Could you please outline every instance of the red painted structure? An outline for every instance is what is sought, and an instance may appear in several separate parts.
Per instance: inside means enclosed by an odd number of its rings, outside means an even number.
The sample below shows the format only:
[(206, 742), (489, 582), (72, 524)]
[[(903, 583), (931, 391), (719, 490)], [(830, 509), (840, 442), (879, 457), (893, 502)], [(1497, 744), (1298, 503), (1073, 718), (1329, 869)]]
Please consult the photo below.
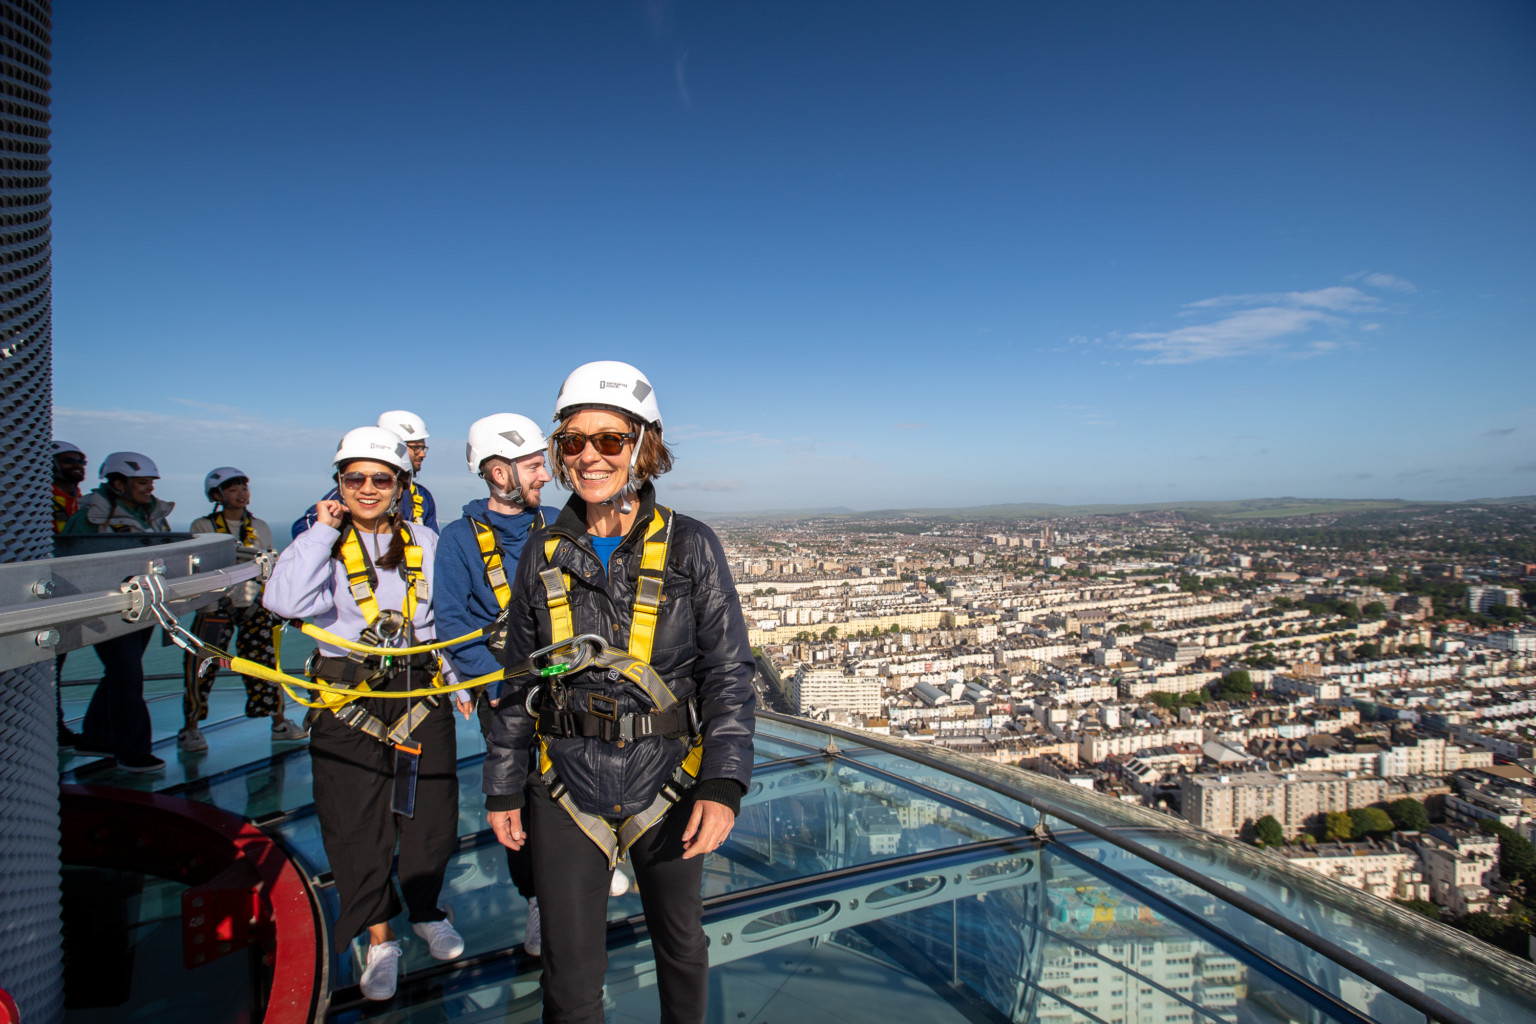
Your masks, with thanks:
[(184, 963), (190, 968), (250, 947), (257, 948), (270, 984), (261, 1024), (302, 1024), (323, 1011), (325, 965), (319, 913), (297, 868), (269, 836), (239, 817), (209, 805), (161, 795), (96, 786), (65, 785), (61, 787), (62, 863), (123, 869), (187, 883), (182, 905)]

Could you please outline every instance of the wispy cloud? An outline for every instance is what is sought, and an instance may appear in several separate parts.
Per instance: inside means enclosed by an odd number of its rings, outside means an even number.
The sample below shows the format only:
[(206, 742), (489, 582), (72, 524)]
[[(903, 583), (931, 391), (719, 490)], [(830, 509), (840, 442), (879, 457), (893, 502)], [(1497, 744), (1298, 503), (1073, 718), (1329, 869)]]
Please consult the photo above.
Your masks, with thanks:
[(1486, 431), (1486, 436), (1504, 437), (1516, 432), (1517, 427), (1507, 427), (1505, 428), (1496, 428)]
[[(1179, 364), (1266, 354), (1306, 358), (1331, 354), (1347, 345), (1355, 314), (1383, 312), (1382, 299), (1363, 288), (1401, 292), (1417, 290), (1410, 284), (1387, 273), (1355, 275), (1362, 287), (1339, 285), (1304, 291), (1244, 293), (1217, 296), (1187, 303), (1178, 314), (1181, 319), (1206, 318), (1203, 322), (1168, 330), (1130, 333), (1125, 336), (1132, 349), (1145, 353), (1144, 363)], [(1374, 320), (1358, 328), (1369, 331), (1379, 330), (1382, 324)]]
[(1149, 354), (1146, 362), (1176, 364), (1267, 353), (1282, 347), (1285, 338), (1324, 326), (1343, 326), (1339, 319), (1319, 310), (1267, 306), (1240, 312), (1209, 323), (1190, 326), (1167, 332), (1140, 332), (1127, 335), (1133, 348)]
[(684, 106), (691, 107), (692, 102), (687, 80), (687, 68), (688, 52), (684, 51), (674, 63), (674, 78), (679, 96)]
[(713, 493), (741, 491), (746, 485), (745, 481), (733, 479), (716, 479), (714, 480), (684, 481), (669, 481), (667, 485), (671, 490), (708, 492)]
[(718, 430), (703, 430), (691, 425), (685, 425), (667, 429), (667, 439), (675, 441), (708, 441), (725, 444), (736, 444), (745, 443), (760, 447), (774, 447), (786, 445), (784, 440), (764, 436), (758, 433), (746, 434), (737, 432)]
[(1086, 426), (1099, 426), (1112, 427), (1116, 425), (1115, 421), (1094, 406), (1063, 403), (1058, 403), (1057, 408), (1074, 417), (1079, 424)]
[(77, 430), (111, 431), (129, 437), (150, 436), (158, 440), (170, 439), (200, 441), (212, 438), (258, 438), (263, 446), (325, 451), (333, 449), (341, 434), (337, 430), (305, 426), (291, 421), (269, 419), (234, 407), (205, 405), (178, 399), (183, 404), (223, 414), (218, 417), (178, 416), (156, 411), (113, 409), (90, 409), (56, 406), (54, 410), (56, 429), (61, 433)]
[(1389, 273), (1361, 271), (1349, 276), (1348, 281), (1359, 281), (1366, 286), (1382, 290), (1404, 293), (1413, 293), (1418, 291), (1418, 287), (1406, 280)]

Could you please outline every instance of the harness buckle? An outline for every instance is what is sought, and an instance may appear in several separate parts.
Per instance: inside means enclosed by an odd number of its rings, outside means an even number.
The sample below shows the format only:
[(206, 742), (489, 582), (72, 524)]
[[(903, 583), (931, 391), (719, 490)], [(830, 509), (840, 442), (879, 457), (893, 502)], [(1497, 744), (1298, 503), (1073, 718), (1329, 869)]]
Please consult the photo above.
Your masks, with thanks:
[(615, 698), (595, 692), (589, 692), (587, 700), (587, 711), (590, 715), (610, 721), (615, 722), (619, 721), (619, 702)]

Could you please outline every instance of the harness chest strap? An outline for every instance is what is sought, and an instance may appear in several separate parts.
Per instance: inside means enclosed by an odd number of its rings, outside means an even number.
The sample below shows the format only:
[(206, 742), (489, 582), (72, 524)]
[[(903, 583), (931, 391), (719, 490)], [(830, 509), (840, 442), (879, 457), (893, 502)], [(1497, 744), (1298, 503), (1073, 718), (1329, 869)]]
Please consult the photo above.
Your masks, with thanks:
[[(648, 663), (651, 657), (660, 605), (662, 601), (665, 569), (673, 519), (671, 511), (657, 506), (645, 531), (640, 570), (632, 613), (628, 649), (633, 657)], [(553, 557), (560, 543), (560, 537), (550, 537), (544, 541), (546, 568), (538, 574), (546, 592), (546, 602), (551, 624), (551, 643), (561, 643), (574, 637), (574, 625), (569, 604), (570, 580), (564, 572), (553, 565)]]
[(476, 532), (476, 540), (484, 565), (487, 580), (493, 589), (499, 608), (506, 609), (510, 599), (510, 587), (505, 568), (501, 550), (491, 526), (471, 517), (470, 520)]
[(423, 523), (425, 518), (424, 497), (420, 488), (412, 480), (410, 484), (412, 503), (412, 520), (417, 523)]
[[(241, 545), (254, 548), (259, 546), (259, 542), (252, 517), (247, 514), (242, 519), (240, 525), (239, 541)], [(222, 509), (215, 513), (211, 521), (216, 533), (229, 534), (233, 532), (228, 525)]]
[[(371, 566), (354, 526), (349, 531), (340, 551), (348, 579), (349, 591), (360, 612), (369, 624), (363, 635), (368, 633), (382, 616), (371, 578)], [(407, 586), (401, 612), (407, 631), (413, 622), (417, 602), (428, 598), (427, 582), (423, 570), (423, 553), (421, 547), (415, 544), (408, 528), (402, 525), (401, 529), (406, 543), (404, 567)], [(320, 705), (335, 710), (357, 699), (355, 695), (321, 693)], [(370, 688), (365, 680), (355, 684), (354, 689), (365, 691)]]

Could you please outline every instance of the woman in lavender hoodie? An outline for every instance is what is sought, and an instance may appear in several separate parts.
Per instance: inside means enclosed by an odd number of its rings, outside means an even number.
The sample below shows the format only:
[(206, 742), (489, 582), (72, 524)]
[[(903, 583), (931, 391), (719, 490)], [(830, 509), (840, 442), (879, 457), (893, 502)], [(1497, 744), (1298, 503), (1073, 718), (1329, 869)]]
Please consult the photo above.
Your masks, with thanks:
[[(389, 922), (402, 910), (390, 868), (398, 842), (400, 887), (413, 929), (438, 960), (451, 960), (462, 954), (464, 943), (438, 904), (446, 867), (457, 842), (458, 793), (455, 730), (449, 697), (428, 700), (373, 697), (332, 701), (310, 713), (314, 803), (341, 906), (335, 932), (339, 949), (366, 930), (368, 941), (360, 987), (363, 997), (385, 1001), (395, 993), (401, 947)], [(401, 496), (409, 485), (411, 465), (404, 441), (384, 428), (362, 426), (345, 434), (334, 459), (341, 500), (320, 501), (317, 522), (284, 550), (264, 591), (263, 605), (283, 619), (306, 618), (339, 637), (376, 646), (407, 646), (436, 638), (431, 597), (436, 534), (401, 515)], [(382, 691), (424, 689), (440, 671), (445, 682), (453, 681), (452, 667), (433, 654), (352, 660), (345, 651), (323, 643), (307, 669), (313, 677), (333, 685)], [(403, 744), (394, 735), (410, 725)]]

